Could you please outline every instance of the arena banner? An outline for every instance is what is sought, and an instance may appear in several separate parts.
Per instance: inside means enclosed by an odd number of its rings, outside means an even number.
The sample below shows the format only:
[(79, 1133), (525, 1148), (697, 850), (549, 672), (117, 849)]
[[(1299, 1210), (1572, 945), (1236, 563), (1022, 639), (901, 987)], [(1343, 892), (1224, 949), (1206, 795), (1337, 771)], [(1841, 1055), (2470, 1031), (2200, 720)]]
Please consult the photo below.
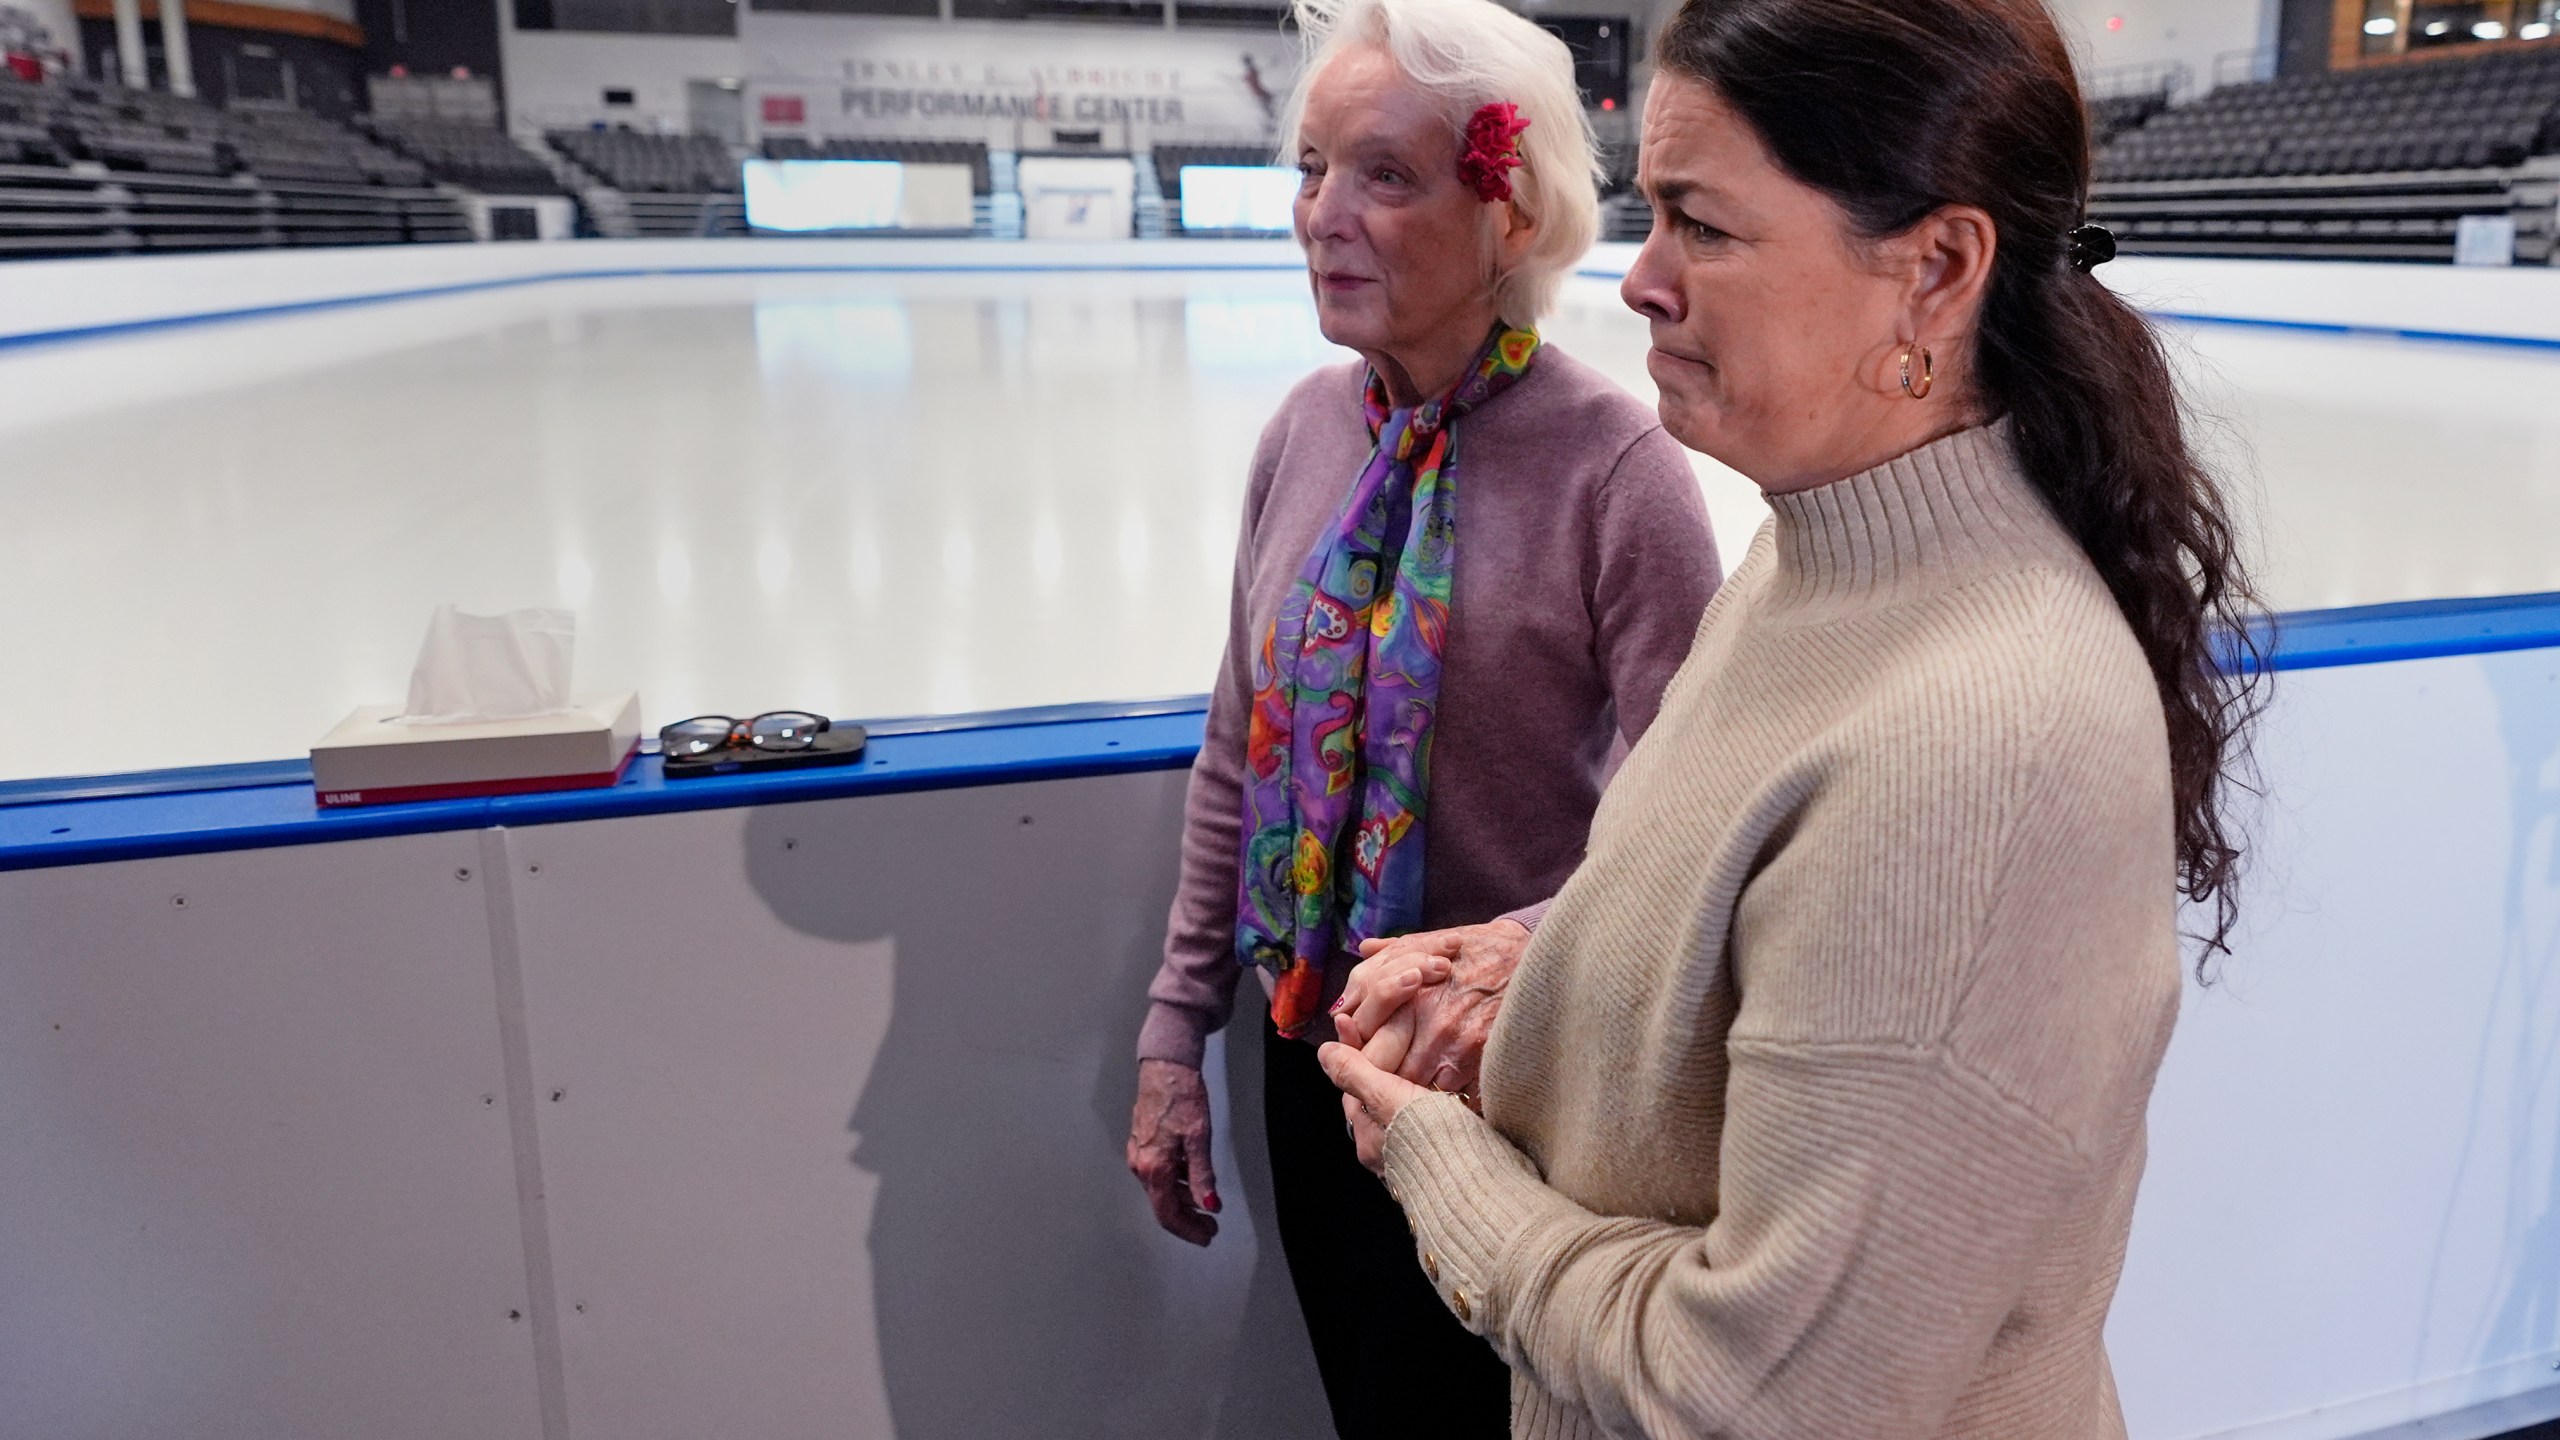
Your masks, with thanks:
[(932, 23), (748, 11), (740, 15), (740, 37), (757, 102), (748, 108), (763, 134), (980, 140), (998, 148), (1045, 146), (1053, 129), (1102, 130), (1112, 146), (1192, 141), (1257, 143), (1268, 139), (1298, 60), (1295, 44), (1278, 33)]

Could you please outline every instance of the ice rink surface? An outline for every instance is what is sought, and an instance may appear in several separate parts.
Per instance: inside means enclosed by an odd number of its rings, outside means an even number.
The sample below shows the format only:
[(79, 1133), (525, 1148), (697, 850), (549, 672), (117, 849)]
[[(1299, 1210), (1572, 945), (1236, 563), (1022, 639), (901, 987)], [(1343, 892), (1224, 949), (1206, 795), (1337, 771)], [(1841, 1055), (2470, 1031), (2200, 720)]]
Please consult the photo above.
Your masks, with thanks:
[[(0, 350), (0, 779), (294, 757), (355, 704), (398, 700), (431, 607), (570, 606), (580, 615), (579, 689), (639, 689), (647, 721), (785, 707), (869, 717), (1162, 696), (1206, 689), (1219, 650), (1244, 470), (1263, 422), (1298, 377), (1344, 355), (1320, 339), (1298, 273), (1237, 271), (672, 276), (574, 281)], [(2215, 456), (2239, 482), (2268, 600), (2281, 610), (2560, 588), (2560, 352), (2174, 324), (2169, 330)], [(1547, 336), (1650, 400), (1643, 327), (1602, 280), (1575, 280)], [(1747, 481), (1697, 460), (1729, 563), (1766, 513)]]

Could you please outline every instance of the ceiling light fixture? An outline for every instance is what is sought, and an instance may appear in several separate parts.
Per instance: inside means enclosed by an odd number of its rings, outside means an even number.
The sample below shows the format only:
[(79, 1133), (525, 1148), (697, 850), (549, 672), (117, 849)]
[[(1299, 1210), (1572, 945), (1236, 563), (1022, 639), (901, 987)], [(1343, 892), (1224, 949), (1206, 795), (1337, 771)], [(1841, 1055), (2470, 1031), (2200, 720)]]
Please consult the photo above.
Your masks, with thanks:
[(2471, 27), (2471, 33), (2475, 38), (2483, 40), (2497, 40), (2505, 37), (2506, 29), (2502, 23), (2492, 20), (2477, 22)]
[(2396, 20), (2390, 17), (2377, 17), (2364, 22), (2364, 33), (2375, 36), (2385, 36), (2395, 33), (2398, 27)]

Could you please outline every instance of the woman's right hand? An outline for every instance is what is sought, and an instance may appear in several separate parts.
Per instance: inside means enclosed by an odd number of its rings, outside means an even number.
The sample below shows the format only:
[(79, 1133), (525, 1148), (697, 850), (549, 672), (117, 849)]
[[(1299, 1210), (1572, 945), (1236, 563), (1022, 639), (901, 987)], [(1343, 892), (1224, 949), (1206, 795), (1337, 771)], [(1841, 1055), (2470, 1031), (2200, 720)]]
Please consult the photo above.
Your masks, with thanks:
[(1166, 1231), (1194, 1245), (1206, 1246), (1219, 1230), (1215, 1214), (1222, 1208), (1216, 1192), (1211, 1154), (1211, 1122), (1205, 1083), (1199, 1069), (1169, 1061), (1150, 1059), (1140, 1061), (1138, 1087), (1126, 1152), (1128, 1166), (1144, 1187), (1158, 1222)]
[(1367, 940), (1360, 945), (1361, 961), (1350, 971), (1330, 1015), (1338, 1039), (1357, 1048), (1365, 1048), (1393, 1016), (1405, 1011), (1428, 987), (1450, 978), (1456, 931), (1421, 932), (1388, 940)]
[(1529, 944), (1530, 933), (1521, 923), (1507, 918), (1492, 922), (1363, 943), (1363, 960), (1351, 971), (1334, 1017), (1337, 1033), (1345, 1042), (1361, 1047), (1388, 1026), (1400, 1024), (1407, 1030), (1404, 1042), (1389, 1047), (1394, 1059), (1387, 1063), (1371, 1052), (1371, 1062), (1416, 1083), (1459, 1095), (1474, 1105), (1484, 1050), (1512, 975)]

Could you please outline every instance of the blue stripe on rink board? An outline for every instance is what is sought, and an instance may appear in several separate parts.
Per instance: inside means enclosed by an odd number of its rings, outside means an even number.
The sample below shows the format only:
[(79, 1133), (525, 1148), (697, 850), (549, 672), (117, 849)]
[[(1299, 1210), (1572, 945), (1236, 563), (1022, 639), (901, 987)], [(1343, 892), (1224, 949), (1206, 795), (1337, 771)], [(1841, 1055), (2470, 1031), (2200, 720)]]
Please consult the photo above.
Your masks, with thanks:
[[(2186, 324), (2236, 327), (2354, 339), (2376, 339), (2418, 343), (2475, 345), (2532, 350), (2560, 350), (2560, 336), (2509, 335), (2486, 332), (2454, 331), (2321, 321), (2191, 313), (2182, 311), (2145, 309), (2144, 313), (2156, 320)], [(1622, 281), (1626, 272), (1620, 268), (1586, 265), (1574, 272), (1581, 278)]]
[[(587, 269), (456, 282), (447, 284), (16, 333), (0, 334), (0, 351), (236, 321), (280, 317), (524, 287), (557, 281), (666, 277), (849, 274), (1218, 273), (1296, 272), (1300, 264), (1252, 261), (1219, 263), (1109, 261), (1086, 265), (1030, 265), (993, 260), (986, 263), (852, 263), (837, 265), (720, 266), (649, 266)], [(2400, 328), (2327, 322), (2152, 311), (2154, 318), (2181, 323), (2263, 329), (2330, 336), (2560, 351), (2560, 338)], [(1623, 280), (1623, 270), (1584, 265), (1574, 273), (1585, 279)]]
[(2345, 338), (2371, 338), (2420, 343), (2473, 345), (2560, 351), (2560, 338), (2412, 329), (2291, 320), (2193, 314), (2167, 311), (2147, 311), (2154, 319), (2182, 323), (2317, 334)]
[[(307, 763), (287, 761), (80, 779), (0, 783), (0, 871), (510, 825), (518, 826), (1188, 767), (1201, 741), (1205, 703), (1197, 696), (1125, 704), (1072, 705), (985, 714), (876, 722), (869, 752), (853, 766), (667, 782), (656, 756), (640, 756), (624, 783), (612, 789), (325, 811), (314, 803)], [(2277, 620), (2274, 668), (2286, 671), (2560, 646), (2560, 593), (2431, 601), (2290, 614)]]
[(588, 269), (455, 282), (447, 284), (167, 316), (145, 317), (87, 325), (0, 335), (0, 350), (255, 319), (260, 319), (516, 288), (559, 281), (668, 277), (845, 274), (1154, 273), (1233, 273), (1298, 272), (1302, 265), (1257, 262), (1181, 264), (1122, 261), (1089, 265), (955, 264), (905, 264), (895, 263), (765, 266), (667, 266)]

